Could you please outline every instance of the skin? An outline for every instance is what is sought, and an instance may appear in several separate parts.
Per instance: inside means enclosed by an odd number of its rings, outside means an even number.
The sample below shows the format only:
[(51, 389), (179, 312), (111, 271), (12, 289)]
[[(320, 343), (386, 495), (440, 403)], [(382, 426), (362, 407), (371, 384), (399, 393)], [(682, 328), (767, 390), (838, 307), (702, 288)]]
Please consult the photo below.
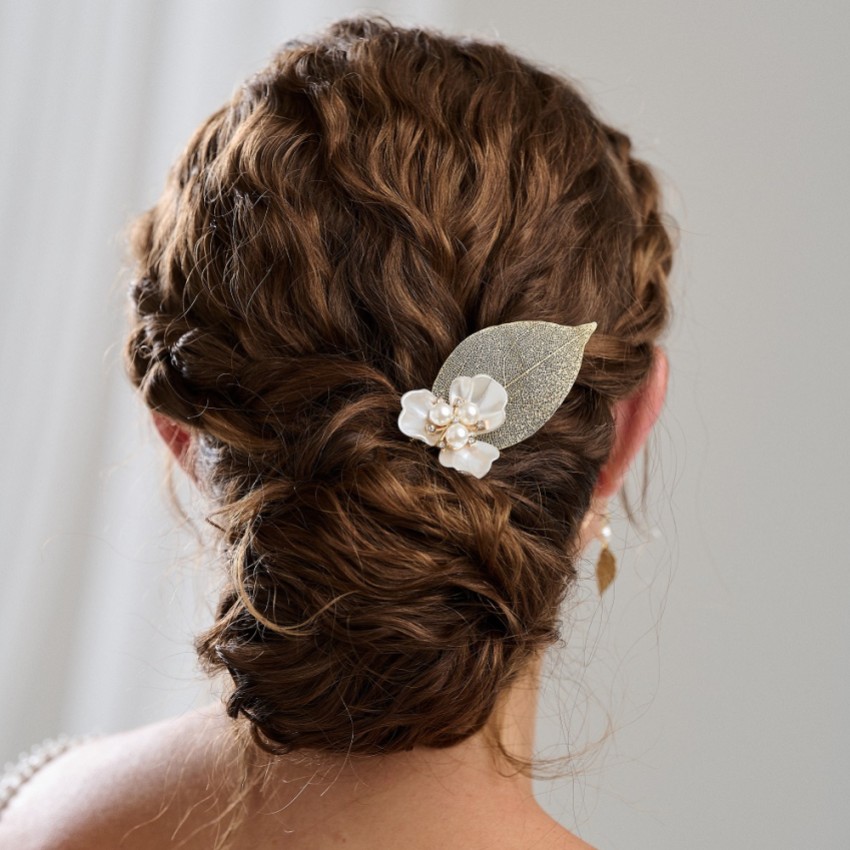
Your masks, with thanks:
[[(541, 657), (528, 665), (525, 678), (508, 691), (487, 728), (456, 746), (441, 750), (425, 749), (355, 761), (332, 757), (319, 764), (305, 764), (298, 754), (271, 761), (265, 790), (254, 789), (245, 800), (248, 814), (233, 845), (234, 849), (347, 850), (456, 850), (594, 850), (550, 817), (534, 799), (531, 780), (500, 766), (488, 735), (498, 724), (508, 750), (530, 758), (533, 750)], [(78, 746), (46, 766), (23, 786), (0, 821), (0, 846), (28, 850), (98, 850), (102, 848), (211, 850), (217, 833), (211, 819), (223, 812), (240, 776), (238, 745), (233, 736), (233, 725), (217, 704), (198, 711)], [(615, 405), (616, 439), (581, 527), (580, 543), (582, 550), (597, 536), (608, 500), (619, 490), (630, 464), (645, 443), (665, 400), (668, 371), (667, 355), (657, 347), (653, 371), (639, 392)], [(154, 414), (155, 426), (180, 461), (184, 460), (193, 436), (166, 418)]]

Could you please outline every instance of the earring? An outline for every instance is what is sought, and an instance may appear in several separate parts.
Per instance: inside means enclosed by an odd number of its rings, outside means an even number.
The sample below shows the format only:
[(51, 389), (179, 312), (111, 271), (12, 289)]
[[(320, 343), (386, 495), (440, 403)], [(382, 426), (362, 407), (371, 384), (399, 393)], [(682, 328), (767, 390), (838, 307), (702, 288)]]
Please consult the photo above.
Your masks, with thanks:
[(600, 597), (614, 579), (616, 574), (616, 560), (608, 545), (612, 535), (612, 530), (609, 521), (607, 513), (603, 515), (603, 524), (599, 536), (602, 542), (602, 548), (599, 554), (596, 566), (596, 575), (599, 593)]

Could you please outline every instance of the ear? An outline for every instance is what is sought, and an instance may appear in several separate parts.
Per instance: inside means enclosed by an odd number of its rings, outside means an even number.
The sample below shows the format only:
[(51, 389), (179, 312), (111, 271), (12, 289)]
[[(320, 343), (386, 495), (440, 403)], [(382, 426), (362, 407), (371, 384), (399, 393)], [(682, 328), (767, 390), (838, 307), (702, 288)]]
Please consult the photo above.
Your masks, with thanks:
[(155, 426), (160, 435), (182, 468), (188, 473), (187, 456), (192, 440), (192, 434), (173, 420), (154, 410), (152, 415)]
[(669, 368), (666, 353), (657, 345), (654, 350), (653, 365), (647, 378), (638, 390), (631, 396), (614, 403), (614, 413), (616, 433), (614, 444), (608, 459), (602, 468), (593, 495), (600, 500), (610, 498), (621, 488), (626, 472), (637, 453), (644, 445), (663, 406), (666, 394)]

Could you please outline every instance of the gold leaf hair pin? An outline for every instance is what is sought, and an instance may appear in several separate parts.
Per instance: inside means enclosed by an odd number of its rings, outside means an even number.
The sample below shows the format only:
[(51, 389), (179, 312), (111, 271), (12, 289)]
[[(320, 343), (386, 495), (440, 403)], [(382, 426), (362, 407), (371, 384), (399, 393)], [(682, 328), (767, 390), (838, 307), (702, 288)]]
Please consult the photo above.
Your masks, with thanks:
[(574, 327), (540, 320), (525, 320), (490, 326), (467, 336), (450, 354), (440, 369), (431, 389), (410, 390), (402, 395), (398, 426), (404, 434), (440, 448), (439, 459), (442, 465), (482, 478), (500, 454), (499, 450), (519, 442), (536, 432), (553, 415), (573, 386), (581, 364), (586, 343), (598, 325), (595, 321)]

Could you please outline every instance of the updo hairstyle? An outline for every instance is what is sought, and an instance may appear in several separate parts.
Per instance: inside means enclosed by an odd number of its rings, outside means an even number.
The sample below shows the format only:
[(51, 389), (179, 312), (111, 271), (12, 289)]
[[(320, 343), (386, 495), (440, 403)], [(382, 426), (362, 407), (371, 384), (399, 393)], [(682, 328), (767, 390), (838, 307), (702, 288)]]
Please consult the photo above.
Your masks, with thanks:
[[(669, 321), (667, 282), (673, 251), (652, 169), (631, 155), (630, 138), (599, 120), (574, 85), (495, 44), (394, 25), (382, 17), (337, 21), (315, 39), (291, 41), (199, 128), (174, 166), (159, 202), (137, 220), (133, 232), (132, 328), (126, 347), (127, 372), (148, 406), (196, 435), (191, 470), (210, 502), (227, 569), (217, 616), (195, 645), (207, 671), (229, 671), (228, 713), (248, 719), (255, 742), (272, 754), (303, 750), (367, 755), (457, 744), (483, 728), (501, 695), (535, 655), (560, 639), (559, 609), (575, 583), (578, 529), (615, 436), (612, 404), (635, 393), (650, 372), (655, 344)], [(399, 432), (400, 394), (431, 385), (444, 359), (463, 338), (484, 327), (528, 318), (574, 325), (596, 321), (576, 383), (559, 409), (537, 433), (504, 451), (482, 480), (441, 466), (432, 448)]]

